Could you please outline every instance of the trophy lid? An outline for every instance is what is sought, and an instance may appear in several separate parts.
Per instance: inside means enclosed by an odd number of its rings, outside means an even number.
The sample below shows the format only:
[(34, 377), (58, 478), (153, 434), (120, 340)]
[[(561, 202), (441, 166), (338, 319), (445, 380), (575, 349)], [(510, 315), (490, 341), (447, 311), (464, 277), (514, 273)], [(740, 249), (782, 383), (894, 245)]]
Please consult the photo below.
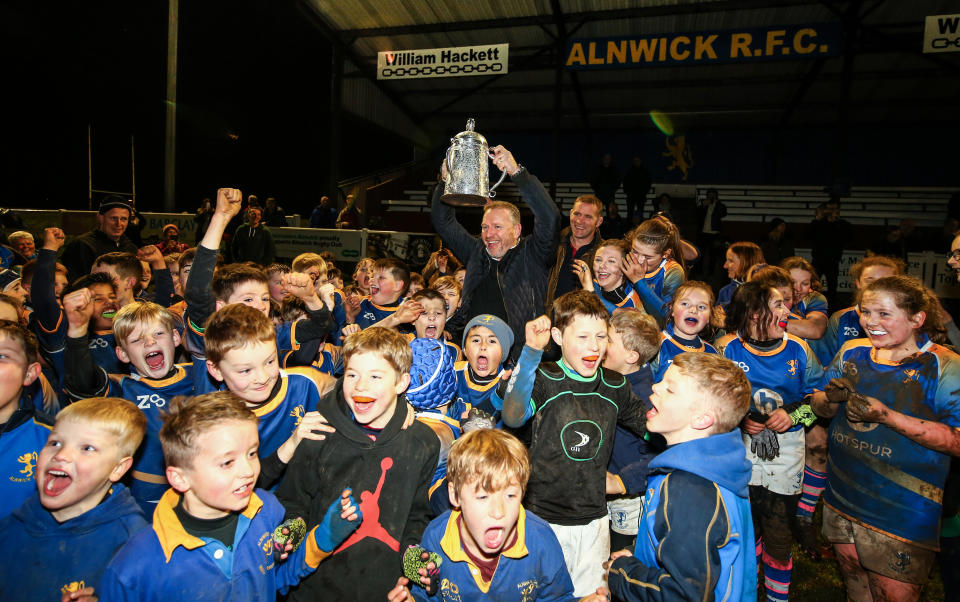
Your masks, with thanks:
[(487, 142), (484, 136), (474, 131), (475, 121), (473, 118), (469, 118), (467, 121), (465, 130), (455, 135), (451, 141), (460, 141), (465, 142), (469, 140), (479, 142), (480, 144), (487, 145)]

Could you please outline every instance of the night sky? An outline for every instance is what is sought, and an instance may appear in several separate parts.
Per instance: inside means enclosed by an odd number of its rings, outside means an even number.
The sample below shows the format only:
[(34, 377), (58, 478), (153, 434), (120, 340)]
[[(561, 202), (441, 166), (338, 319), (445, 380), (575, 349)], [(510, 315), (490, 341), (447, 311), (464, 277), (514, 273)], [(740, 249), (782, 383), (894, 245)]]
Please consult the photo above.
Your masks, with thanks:
[[(162, 208), (164, 109), (167, 31), (167, 1), (55, 3), (5, 0), (0, 6), (8, 113), (0, 160), (5, 173), (0, 202), (3, 207), (44, 207), (87, 208), (87, 124), (93, 127), (94, 188), (130, 191), (130, 135), (136, 138), (136, 178), (138, 206), (150, 210)], [(291, 2), (266, 2), (259, 0), (180, 2), (177, 165), (177, 210), (191, 210), (220, 186), (238, 186), (246, 193), (277, 197), (289, 211), (308, 211), (330, 188), (327, 175), (330, 45)], [(384, 134), (351, 120), (344, 120), (340, 178), (349, 177), (388, 165), (391, 157), (371, 155), (364, 140)]]

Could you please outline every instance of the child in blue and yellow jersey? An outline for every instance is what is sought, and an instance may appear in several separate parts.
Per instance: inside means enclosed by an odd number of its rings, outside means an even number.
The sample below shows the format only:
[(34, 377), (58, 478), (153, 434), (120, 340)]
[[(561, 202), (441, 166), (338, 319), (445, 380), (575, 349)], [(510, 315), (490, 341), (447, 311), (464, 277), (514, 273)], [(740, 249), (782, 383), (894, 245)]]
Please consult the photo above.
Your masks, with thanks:
[(37, 481), (30, 498), (0, 523), (6, 545), (16, 552), (17, 562), (0, 562), (0, 600), (57, 600), (68, 593), (77, 598), (100, 595), (96, 589), (110, 558), (128, 540), (147, 525), (140, 509), (120, 480), (130, 467), (146, 429), (146, 418), (137, 408), (125, 400), (116, 398), (94, 398), (74, 403), (63, 410), (37, 460)]
[(805, 339), (813, 347), (812, 341), (819, 340), (825, 333), (829, 317), (829, 313), (826, 299), (820, 291), (821, 286), (816, 272), (811, 264), (805, 259), (801, 257), (787, 257), (781, 264), (780, 268), (786, 271), (792, 283), (792, 298), (791, 311), (798, 319), (792, 319), (788, 325), (787, 331), (791, 334)]
[(195, 388), (206, 380), (205, 368), (201, 360), (191, 363), (175, 364), (175, 352), (181, 338), (174, 327), (174, 316), (169, 310), (150, 302), (133, 302), (118, 310), (112, 327), (119, 344), (114, 353), (125, 363), (129, 363), (132, 371), (123, 375), (110, 375), (93, 361), (87, 340), (87, 330), (92, 314), (96, 312), (96, 303), (89, 288), (82, 288), (64, 296), (64, 310), (69, 325), (67, 341), (65, 388), (76, 399), (104, 396), (121, 397), (136, 405), (147, 416), (147, 432), (133, 466), (131, 493), (148, 515), (168, 486), (164, 471), (162, 454), (157, 436), (162, 422), (162, 413), (166, 411), (173, 397), (194, 394)]
[[(239, 212), (242, 195), (238, 189), (218, 189), (217, 205), (207, 230), (197, 250), (184, 294), (186, 302), (186, 323), (189, 348), (202, 347), (197, 341), (203, 334), (204, 324), (217, 309), (229, 304), (240, 303), (253, 307), (269, 317), (271, 298), (267, 275), (263, 269), (247, 264), (229, 264), (214, 271), (222, 235), (231, 218)], [(288, 293), (303, 297), (311, 319), (276, 326), (276, 344), (279, 352), (298, 351), (303, 343), (315, 339), (323, 339), (332, 330), (328, 313), (332, 306), (332, 296), (320, 299), (308, 275), (291, 273), (282, 275), (283, 287)], [(288, 365), (310, 365), (315, 358), (307, 354), (289, 357)]]
[[(342, 282), (338, 285), (328, 278), (328, 270), (334, 264), (328, 264), (320, 254), (309, 252), (296, 256), (291, 264), (291, 272), (304, 273), (310, 276), (318, 295), (323, 296), (322, 288), (324, 284), (328, 284), (329, 294), (332, 299), (332, 305), (330, 309), (334, 322), (334, 326), (327, 338), (327, 342), (339, 346), (341, 342), (340, 338), (342, 329), (346, 324), (346, 314), (342, 286)], [(271, 297), (276, 302), (274, 291), (276, 286), (271, 284)]]
[[(109, 374), (121, 374), (129, 371), (129, 366), (120, 359), (115, 350), (116, 344), (113, 328), (113, 320), (120, 307), (114, 282), (108, 274), (98, 273), (81, 277), (71, 283), (64, 289), (63, 298), (83, 289), (88, 290), (93, 305), (86, 336), (89, 350), (95, 364)], [(65, 353), (68, 324), (67, 319), (61, 318), (55, 332), (51, 331), (46, 339), (45, 347), (53, 350), (59, 348), (61, 354)], [(61, 359), (56, 363), (63, 363)]]
[(800, 494), (805, 455), (804, 427), (816, 420), (806, 399), (822, 384), (823, 370), (812, 351), (804, 341), (785, 332), (788, 311), (779, 290), (751, 280), (739, 287), (727, 308), (726, 328), (729, 333), (717, 342), (722, 354), (740, 366), (750, 382), (753, 390), (749, 413), (742, 423), (744, 444), (747, 448), (747, 457), (753, 464), (750, 493), (757, 539), (757, 554), (763, 561), (766, 591), (769, 600), (787, 600), (791, 578), (793, 538), (790, 527)]
[(262, 463), (259, 485), (266, 488), (274, 487), (281, 478), (300, 441), (304, 438), (322, 440), (329, 429), (316, 409), (319, 398), (335, 385), (334, 379), (311, 366), (280, 369), (272, 322), (258, 310), (242, 304), (232, 304), (219, 309), (207, 323), (205, 332), (207, 369), (220, 388), (226, 388), (242, 399), (258, 419), (259, 453)]
[(500, 318), (490, 314), (482, 314), (472, 318), (464, 328), (463, 347), (466, 360), (455, 364), (457, 383), (457, 404), (467, 407), (476, 408), (492, 416), (496, 423), (500, 423), (501, 399), (493, 394), (503, 374), (502, 361), (513, 345), (513, 330)]
[(748, 483), (751, 471), (737, 426), (749, 407), (751, 387), (743, 372), (732, 362), (716, 355), (686, 352), (677, 356), (660, 383), (654, 384), (647, 424), (650, 432), (662, 435), (669, 446), (650, 462), (650, 470), (634, 553), (624, 550), (613, 553), (607, 565), (609, 590), (617, 599), (629, 601), (720, 600), (756, 601), (757, 574)]
[(592, 273), (586, 262), (578, 259), (573, 261), (575, 274), (579, 277), (582, 288), (596, 293), (612, 315), (617, 308), (642, 308), (642, 302), (632, 283), (625, 277), (622, 268), (624, 258), (630, 254), (630, 246), (626, 241), (615, 239), (602, 241), (593, 254)]
[(659, 324), (664, 324), (669, 314), (670, 305), (676, 290), (685, 280), (685, 270), (681, 238), (677, 227), (664, 217), (659, 216), (643, 222), (627, 235), (627, 239), (631, 245), (631, 251), (623, 260), (623, 271), (641, 299), (645, 312), (657, 319)]
[(279, 555), (273, 534), (284, 518), (284, 508), (271, 493), (254, 487), (259, 473), (257, 419), (241, 400), (229, 392), (220, 392), (175, 400), (160, 432), (170, 484), (152, 518), (152, 526), (135, 535), (114, 557), (106, 568), (97, 593), (102, 601), (239, 600), (271, 602), (310, 573), (361, 523), (362, 516), (347, 488), (329, 507), (322, 521), (307, 532), (300, 546)]
[(710, 326), (714, 302), (713, 292), (710, 286), (700, 281), (688, 281), (677, 288), (670, 310), (670, 319), (661, 336), (659, 352), (651, 361), (654, 382), (660, 381), (675, 356), (684, 352), (701, 352), (717, 354), (716, 349), (710, 344), (701, 339), (700, 334)]
[[(420, 584), (412, 583), (402, 576), (388, 598), (395, 602), (403, 600), (471, 600), (475, 599), (572, 601), (576, 599), (560, 545), (549, 524), (523, 507), (522, 500), (531, 469), (527, 449), (515, 437), (501, 430), (481, 429), (466, 434), (453, 444), (448, 460), (449, 496), (455, 507), (433, 520), (424, 532), (420, 547), (439, 556), (441, 560), (436, 574), (428, 576), (426, 569), (421, 569)], [(432, 582), (435, 595), (429, 596), (425, 587)]]
[(28, 389), (40, 376), (41, 367), (39, 361), (37, 339), (32, 333), (12, 320), (0, 320), (0, 353), (4, 358), (1, 365), (5, 376), (0, 382), (0, 485), (0, 518), (9, 514), (35, 491), (35, 476), (38, 454), (47, 440), (53, 421), (49, 416), (38, 411)]
[(952, 456), (960, 455), (960, 356), (929, 340), (944, 335), (937, 299), (917, 279), (903, 275), (880, 278), (862, 288), (859, 304), (861, 324), (868, 338), (845, 342), (826, 372), (831, 381), (824, 392), (815, 396), (814, 408), (818, 415), (831, 418), (827, 488), (824, 493), (824, 536), (834, 545), (850, 599), (864, 599), (872, 592), (883, 592), (888, 599), (917, 600), (926, 581), (937, 551), (944, 485)]
[[(370, 295), (361, 301), (360, 309), (354, 321), (362, 330), (374, 325), (390, 328), (396, 328), (408, 320), (398, 320), (395, 314), (403, 304), (410, 280), (409, 270), (403, 262), (392, 258), (382, 258), (376, 260), (373, 265), (373, 274), (370, 280)], [(401, 332), (408, 332), (413, 329), (406, 327), (401, 328)]]
[(425, 288), (409, 296), (408, 299), (414, 310), (420, 313), (412, 321), (414, 332), (406, 335), (408, 340), (412, 341), (417, 338), (422, 338), (438, 340), (444, 343), (456, 363), (464, 359), (461, 348), (455, 343), (446, 339), (445, 334), (445, 329), (447, 317), (446, 312), (446, 298), (438, 291), (431, 288)]

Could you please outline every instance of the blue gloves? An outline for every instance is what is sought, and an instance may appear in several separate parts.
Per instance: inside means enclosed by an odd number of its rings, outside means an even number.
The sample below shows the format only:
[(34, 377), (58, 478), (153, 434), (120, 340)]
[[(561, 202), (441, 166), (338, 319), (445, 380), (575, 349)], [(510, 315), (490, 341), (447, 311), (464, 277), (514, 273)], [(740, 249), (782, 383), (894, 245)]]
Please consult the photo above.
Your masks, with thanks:
[(348, 488), (345, 490), (351, 493), (348, 498), (349, 504), (356, 507), (357, 519), (352, 521), (345, 519), (340, 516), (343, 509), (341, 502), (344, 497), (338, 497), (328, 508), (322, 521), (315, 529), (314, 535), (317, 546), (324, 552), (330, 553), (346, 539), (352, 532), (358, 528), (362, 521), (362, 513), (358, 505), (352, 496), (352, 489)]

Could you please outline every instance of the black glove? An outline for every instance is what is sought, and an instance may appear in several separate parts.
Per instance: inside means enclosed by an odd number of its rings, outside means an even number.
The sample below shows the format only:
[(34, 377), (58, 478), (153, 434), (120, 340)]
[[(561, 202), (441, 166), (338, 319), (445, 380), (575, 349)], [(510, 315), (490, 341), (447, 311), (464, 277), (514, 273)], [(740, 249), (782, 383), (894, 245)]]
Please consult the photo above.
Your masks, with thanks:
[(855, 387), (850, 381), (845, 378), (835, 378), (830, 380), (824, 390), (826, 394), (828, 401), (832, 403), (839, 403), (846, 402), (852, 394), (856, 393)]
[(751, 452), (755, 454), (760, 460), (770, 461), (779, 456), (779, 445), (777, 433), (765, 427), (762, 431), (754, 435), (750, 435), (751, 439)]

